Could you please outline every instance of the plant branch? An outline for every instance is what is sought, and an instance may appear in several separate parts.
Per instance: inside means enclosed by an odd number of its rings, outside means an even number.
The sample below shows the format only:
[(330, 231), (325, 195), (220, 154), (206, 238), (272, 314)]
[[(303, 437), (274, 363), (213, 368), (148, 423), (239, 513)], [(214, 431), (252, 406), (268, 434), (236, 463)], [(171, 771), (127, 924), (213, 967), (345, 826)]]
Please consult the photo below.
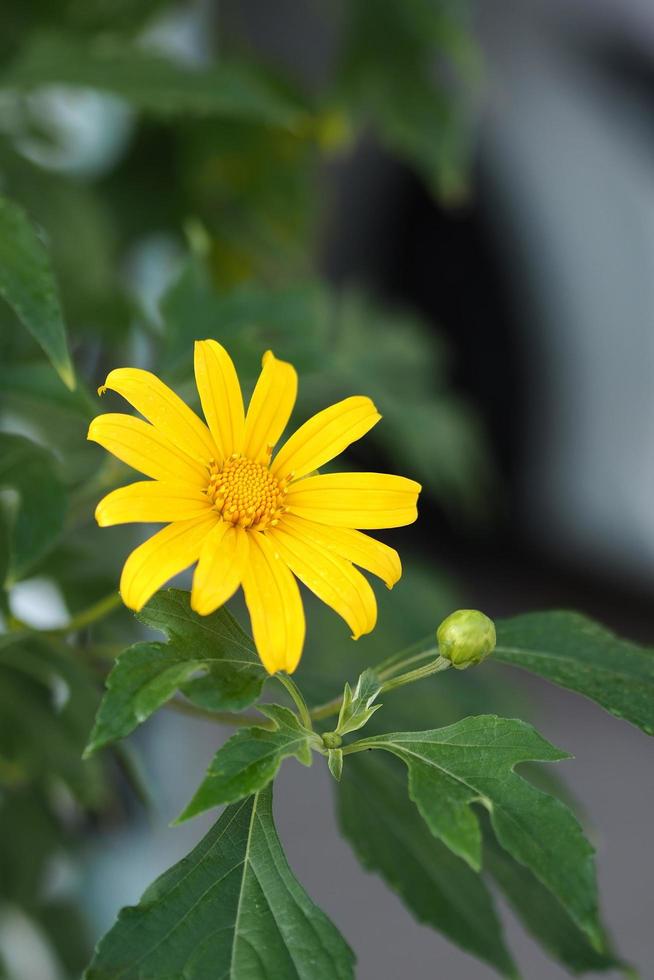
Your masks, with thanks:
[(288, 674), (280, 671), (273, 675), (284, 687), (297, 707), (302, 724), (310, 731), (312, 730), (312, 718), (305, 700), (298, 687)]
[(232, 725), (236, 727), (256, 726), (265, 728), (268, 723), (264, 719), (254, 715), (242, 714), (230, 712), (216, 712), (203, 708), (192, 703), (178, 698), (174, 698), (165, 703), (165, 707), (178, 713), (217, 724)]
[(44, 631), (50, 634), (58, 635), (76, 632), (104, 618), (113, 612), (122, 602), (120, 595), (116, 590), (102, 599), (81, 611), (71, 618), (68, 624), (60, 628)]

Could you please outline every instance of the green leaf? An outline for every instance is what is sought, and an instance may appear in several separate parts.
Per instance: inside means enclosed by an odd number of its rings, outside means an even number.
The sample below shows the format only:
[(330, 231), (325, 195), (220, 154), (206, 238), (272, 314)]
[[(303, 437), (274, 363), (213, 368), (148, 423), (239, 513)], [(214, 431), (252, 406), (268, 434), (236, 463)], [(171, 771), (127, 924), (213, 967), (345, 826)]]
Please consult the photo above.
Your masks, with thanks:
[(105, 36), (88, 40), (55, 34), (37, 36), (20, 54), (0, 80), (5, 87), (28, 91), (43, 85), (60, 84), (93, 88), (122, 97), (138, 109), (166, 117), (194, 115), (236, 117), (284, 127), (296, 125), (302, 116), (299, 107), (283, 96), (266, 76), (251, 63), (222, 61), (208, 67), (190, 67), (124, 40)]
[(85, 754), (89, 755), (111, 742), (126, 736), (181, 689), (191, 697), (194, 693), (192, 677), (200, 671), (206, 673), (199, 697), (203, 705), (211, 710), (240, 710), (257, 700), (267, 675), (251, 641), (227, 610), (222, 608), (208, 616), (201, 616), (191, 611), (188, 592), (170, 589), (156, 594), (137, 616), (144, 624), (166, 634), (168, 643), (148, 642), (137, 643), (120, 654), (107, 680), (107, 689), (99, 709)]
[(339, 818), (343, 833), (350, 841), (364, 867), (381, 874), (392, 889), (397, 892), (418, 920), (432, 926), (463, 949), (493, 966), (505, 977), (517, 977), (517, 971), (504, 940), (502, 927), (495, 910), (492, 897), (481, 878), (431, 834), (406, 794), (406, 780), (394, 759), (374, 753), (348, 757), (338, 792)]
[(327, 759), (329, 771), (336, 781), (339, 783), (342, 777), (343, 765), (343, 751), (339, 748), (334, 749), (329, 749)]
[(333, 925), (313, 903), (292, 874), (275, 831), (272, 815), (272, 792), (271, 788), (229, 807), (191, 854), (165, 873), (145, 892), (138, 906), (122, 910), (114, 927), (101, 941), (84, 980), (181, 980), (343, 980), (353, 980), (353, 954)]
[(63, 781), (82, 804), (93, 807), (103, 802), (104, 790), (101, 770), (97, 762), (82, 762), (82, 750), (97, 701), (96, 685), (82, 663), (40, 636), (19, 632), (3, 637), (0, 646), (0, 757), (7, 761), (22, 783), (41, 779), (47, 784), (55, 777)]
[(527, 614), (497, 622), (497, 645), (493, 655), (496, 660), (528, 670), (558, 685), (575, 691), (595, 701), (611, 713), (632, 723), (650, 735), (654, 734), (654, 650), (624, 640), (587, 617), (574, 612), (554, 611)]
[(562, 906), (528, 869), (519, 864), (504, 850), (499, 846), (491, 834), (484, 829), (484, 858), (485, 866), (527, 929), (552, 956), (576, 974), (592, 971), (604, 971), (625, 966), (615, 956), (595, 950), (585, 935), (568, 916)]
[(272, 704), (259, 705), (259, 710), (269, 718), (275, 726), (271, 729), (257, 726), (240, 730), (230, 738), (216, 753), (198, 790), (176, 822), (179, 823), (215, 806), (235, 802), (264, 788), (275, 777), (282, 762), (287, 757), (294, 756), (307, 767), (312, 763), (311, 734), (300, 723), (296, 715), (288, 708)]
[(435, 3), (424, 0), (379, 0), (374, 5), (362, 0), (350, 0), (345, 9), (343, 53), (339, 87), (347, 101), (373, 120), (382, 138), (394, 152), (407, 159), (422, 173), (433, 188), (447, 196), (459, 196), (464, 188), (470, 141), (468, 126), (470, 115), (471, 83), (477, 60), (469, 24), (469, 11), (466, 4)]
[(32, 334), (43, 349), (66, 386), (72, 390), (75, 386), (75, 377), (67, 346), (65, 328), (56, 285), (48, 254), (23, 209), (6, 197), (0, 196), (0, 294), (7, 301), (23, 324)]
[(558, 800), (538, 790), (513, 771), (516, 764), (529, 761), (556, 761), (569, 757), (545, 740), (529, 725), (521, 721), (482, 715), (468, 718), (442, 729), (422, 732), (403, 732), (369, 738), (358, 743), (361, 747), (386, 749), (405, 761), (409, 771), (409, 793), (432, 832), (475, 870), (481, 866), (481, 836), (479, 823), (470, 803), (481, 803), (489, 812), (493, 829), (501, 845), (540, 880), (559, 900), (597, 948), (601, 948), (602, 939), (598, 919), (593, 851), (572, 812)]
[(381, 690), (381, 683), (372, 669), (366, 669), (359, 677), (354, 692), (346, 681), (336, 732), (341, 736), (356, 731), (363, 727), (381, 706), (380, 704), (372, 705)]
[(67, 504), (65, 489), (60, 478), (56, 460), (49, 452), (22, 436), (0, 432), (0, 488), (9, 488), (17, 491), (19, 498), (17, 510), (13, 515), (8, 536), (10, 551), (8, 561), (7, 584), (11, 584), (25, 575), (30, 569), (54, 544), (62, 530)]

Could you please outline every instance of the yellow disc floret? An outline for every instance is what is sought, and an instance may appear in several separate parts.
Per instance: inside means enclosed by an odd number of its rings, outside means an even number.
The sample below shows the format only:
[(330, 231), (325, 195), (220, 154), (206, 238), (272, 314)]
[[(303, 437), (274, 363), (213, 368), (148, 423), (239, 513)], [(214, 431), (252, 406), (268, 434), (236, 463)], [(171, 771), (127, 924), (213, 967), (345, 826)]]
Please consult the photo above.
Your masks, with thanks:
[(239, 454), (233, 454), (221, 464), (211, 462), (209, 468), (209, 481), (206, 492), (224, 521), (241, 527), (255, 530), (261, 529), (269, 524), (276, 525), (278, 515), (282, 512), (285, 486), (274, 478), (267, 466)]

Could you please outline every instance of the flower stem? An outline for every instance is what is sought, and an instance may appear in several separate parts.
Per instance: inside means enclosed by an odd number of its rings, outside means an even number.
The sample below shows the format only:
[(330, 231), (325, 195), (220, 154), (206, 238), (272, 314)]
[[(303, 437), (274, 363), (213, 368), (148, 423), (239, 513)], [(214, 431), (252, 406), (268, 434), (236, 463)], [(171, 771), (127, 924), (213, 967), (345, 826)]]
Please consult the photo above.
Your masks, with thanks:
[[(389, 681), (394, 678), (409, 665), (428, 659), (439, 663), (438, 649), (435, 645), (425, 646), (426, 641), (422, 640), (412, 645), (401, 652), (393, 655), (371, 669), (383, 683), (382, 691), (390, 690), (403, 685), (399, 684), (389, 685)], [(342, 703), (342, 696), (339, 695), (326, 702), (311, 709), (310, 716), (315, 721), (320, 721), (338, 714)], [(436, 670), (430, 669), (425, 673), (413, 672), (401, 683), (408, 683), (447, 668), (441, 664)], [(428, 664), (431, 669), (435, 665)], [(450, 662), (444, 662), (448, 667)]]
[(58, 635), (76, 632), (97, 621), (104, 618), (116, 609), (122, 602), (119, 592), (114, 591), (97, 602), (83, 610), (71, 618), (68, 624), (63, 627), (53, 630), (45, 631)]
[(427, 677), (447, 669), (451, 666), (451, 662), (442, 657), (438, 657), (435, 661), (387, 680), (381, 686), (381, 694), (413, 682)]
[(305, 700), (298, 687), (288, 674), (280, 671), (273, 675), (285, 688), (295, 704), (298, 710), (301, 722), (307, 729), (312, 730), (312, 718)]

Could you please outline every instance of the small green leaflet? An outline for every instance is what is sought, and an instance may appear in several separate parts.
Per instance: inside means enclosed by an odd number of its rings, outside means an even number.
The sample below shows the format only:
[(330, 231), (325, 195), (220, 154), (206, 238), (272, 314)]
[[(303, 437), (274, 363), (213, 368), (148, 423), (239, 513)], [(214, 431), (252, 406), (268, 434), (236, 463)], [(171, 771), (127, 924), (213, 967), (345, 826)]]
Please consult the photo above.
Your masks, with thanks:
[(403, 732), (369, 738), (357, 743), (360, 747), (385, 749), (402, 759), (409, 769), (409, 793), (433, 834), (477, 870), (481, 864), (481, 834), (478, 820), (471, 807), (472, 802), (480, 803), (489, 811), (493, 829), (501, 845), (540, 880), (558, 899), (596, 947), (601, 948), (602, 939), (598, 919), (593, 851), (572, 812), (559, 801), (537, 789), (513, 771), (516, 764), (529, 761), (557, 761), (569, 757), (545, 740), (529, 725), (522, 721), (482, 715), (468, 718), (442, 729), (422, 732)]
[(248, 62), (223, 61), (207, 67), (190, 67), (124, 40), (108, 37), (78, 40), (58, 33), (38, 35), (19, 55), (0, 80), (3, 87), (29, 91), (43, 85), (59, 84), (93, 88), (122, 97), (137, 109), (169, 118), (176, 116), (232, 117), (290, 128), (298, 123), (302, 114), (298, 106), (285, 97), (263, 72)]
[[(168, 643), (148, 642), (137, 643), (120, 654), (107, 680), (107, 689), (99, 709), (86, 751), (86, 756), (117, 739), (125, 737), (181, 689), (190, 698), (210, 710), (240, 710), (257, 700), (267, 675), (250, 640), (226, 609), (222, 608), (208, 616), (200, 616), (191, 610), (188, 592), (170, 588), (157, 594), (137, 616), (145, 625), (163, 632), (168, 638)], [(202, 671), (207, 677), (195, 678)]]
[(329, 770), (334, 779), (338, 782), (341, 781), (343, 769), (343, 750), (338, 748), (328, 750), (327, 760)]
[(214, 827), (188, 856), (165, 873), (145, 892), (138, 906), (122, 910), (115, 925), (101, 941), (84, 980), (181, 980), (305, 980), (354, 980), (354, 955), (331, 922), (311, 901), (290, 870), (273, 824), (272, 791), (270, 787), (226, 809)]
[(502, 927), (495, 910), (493, 900), (481, 877), (432, 835), (406, 794), (406, 779), (396, 759), (379, 753), (363, 753), (349, 758), (338, 791), (339, 818), (344, 835), (349, 839), (364, 867), (381, 874), (391, 888), (397, 892), (417, 919), (435, 928), (463, 949), (493, 966), (503, 977), (514, 978), (519, 975), (504, 941)]
[(528, 670), (554, 683), (577, 692), (595, 701), (611, 713), (632, 723), (650, 735), (654, 734), (654, 650), (623, 640), (589, 618), (574, 612), (554, 611), (528, 614), (497, 622), (497, 646), (493, 655), (496, 660)]
[(57, 463), (54, 457), (39, 445), (22, 436), (0, 432), (0, 489), (10, 488), (18, 492), (18, 507), (0, 543), (9, 548), (9, 553), (0, 563), (6, 569), (7, 585), (13, 584), (27, 573), (32, 567), (55, 543), (63, 527), (67, 504), (66, 492), (60, 477)]
[(351, 733), (363, 727), (381, 705), (372, 705), (381, 690), (381, 684), (372, 669), (367, 669), (359, 676), (354, 692), (346, 681), (336, 732), (340, 735)]
[(283, 760), (294, 755), (303, 765), (310, 766), (312, 761), (311, 742), (312, 734), (303, 728), (294, 712), (287, 708), (272, 704), (259, 705), (258, 709), (272, 721), (273, 729), (256, 726), (239, 730), (218, 751), (211, 762), (204, 779), (191, 801), (176, 822), (179, 823), (215, 806), (235, 802), (262, 789), (273, 780)]
[(67, 346), (65, 328), (57, 288), (47, 252), (22, 208), (5, 197), (0, 196), (0, 295), (7, 301), (23, 324), (32, 334), (43, 349), (64, 383), (70, 389), (75, 388), (75, 377)]

